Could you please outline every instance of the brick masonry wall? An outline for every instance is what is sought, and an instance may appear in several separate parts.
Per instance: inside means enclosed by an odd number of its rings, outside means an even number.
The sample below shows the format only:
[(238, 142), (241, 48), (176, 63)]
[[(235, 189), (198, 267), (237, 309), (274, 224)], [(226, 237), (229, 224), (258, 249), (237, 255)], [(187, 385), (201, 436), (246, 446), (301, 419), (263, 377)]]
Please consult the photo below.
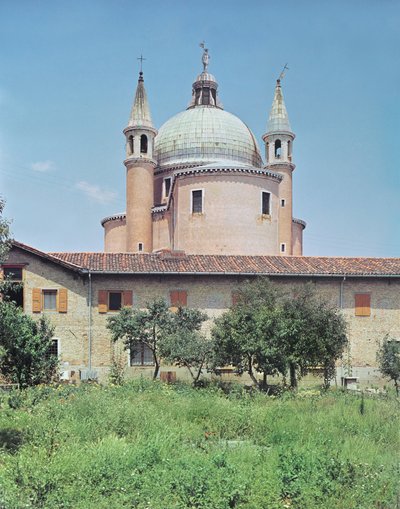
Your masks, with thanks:
[[(376, 352), (378, 343), (387, 334), (400, 339), (400, 279), (358, 278), (348, 278), (343, 283), (341, 278), (311, 278), (317, 292), (336, 306), (340, 307), (341, 284), (343, 288), (342, 307), (349, 326), (350, 353), (354, 373), (365, 379), (376, 379)], [(133, 307), (144, 307), (146, 302), (157, 297), (163, 297), (169, 301), (169, 291), (180, 289), (187, 291), (189, 307), (199, 308), (205, 311), (211, 320), (204, 327), (209, 330), (213, 319), (221, 314), (232, 305), (232, 293), (245, 278), (239, 276), (149, 275), (109, 275), (93, 274), (92, 279), (92, 309), (91, 314), (92, 366), (103, 380), (107, 375), (113, 349), (106, 326), (107, 318), (112, 312), (102, 314), (98, 313), (98, 290), (133, 290)], [(45, 312), (55, 326), (55, 337), (59, 339), (62, 365), (66, 369), (77, 372), (88, 367), (89, 307), (88, 303), (89, 289), (88, 279), (53, 263), (14, 247), (7, 263), (14, 264), (24, 263), (24, 312), (40, 317), (40, 313), (32, 313), (32, 288), (53, 289), (67, 288), (68, 292), (68, 312), (64, 314), (56, 312)], [(354, 293), (371, 293), (371, 317), (355, 316)], [(275, 278), (274, 283), (288, 290), (305, 284), (308, 278)], [(139, 373), (151, 376), (152, 367), (134, 368), (128, 366), (128, 354), (126, 353), (127, 376), (135, 376)], [(178, 370), (174, 367), (163, 366), (163, 370), (175, 370), (180, 378), (188, 377), (184, 369)], [(339, 375), (343, 368), (339, 365)]]

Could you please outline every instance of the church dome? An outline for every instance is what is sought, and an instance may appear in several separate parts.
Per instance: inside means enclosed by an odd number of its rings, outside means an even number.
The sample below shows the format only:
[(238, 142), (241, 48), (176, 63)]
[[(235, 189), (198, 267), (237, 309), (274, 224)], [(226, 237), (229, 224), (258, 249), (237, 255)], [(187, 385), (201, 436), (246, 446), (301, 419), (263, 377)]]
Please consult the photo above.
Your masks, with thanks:
[(258, 145), (252, 132), (238, 117), (217, 107), (198, 105), (176, 115), (163, 124), (155, 139), (155, 157), (160, 167), (199, 165), (210, 163), (226, 161), (257, 167), (261, 167), (262, 161)]

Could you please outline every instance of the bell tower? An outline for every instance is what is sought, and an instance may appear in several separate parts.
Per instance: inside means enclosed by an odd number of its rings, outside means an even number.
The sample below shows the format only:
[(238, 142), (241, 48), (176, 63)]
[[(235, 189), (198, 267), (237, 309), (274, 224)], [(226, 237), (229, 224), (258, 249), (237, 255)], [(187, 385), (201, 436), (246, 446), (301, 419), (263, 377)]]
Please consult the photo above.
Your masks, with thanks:
[(278, 240), (279, 244), (278, 249), (281, 255), (293, 255), (293, 246), (292, 223), (293, 219), (292, 204), (292, 173), (296, 166), (292, 162), (292, 155), (293, 143), (295, 136), (291, 129), (282, 91), (281, 84), (281, 79), (278, 79), (276, 84), (274, 97), (267, 125), (266, 133), (262, 136), (265, 144), (266, 164), (266, 169), (279, 173), (284, 177), (279, 186), (279, 227)]
[(127, 127), (123, 130), (126, 140), (126, 158), (124, 162), (126, 169), (126, 248), (127, 252), (152, 252), (153, 248), (152, 217), (152, 208), (154, 204), (154, 170), (156, 163), (153, 157), (154, 147), (154, 141), (157, 131), (153, 126), (146, 91), (144, 85), (143, 73), (141, 69), (139, 76), (135, 97)]

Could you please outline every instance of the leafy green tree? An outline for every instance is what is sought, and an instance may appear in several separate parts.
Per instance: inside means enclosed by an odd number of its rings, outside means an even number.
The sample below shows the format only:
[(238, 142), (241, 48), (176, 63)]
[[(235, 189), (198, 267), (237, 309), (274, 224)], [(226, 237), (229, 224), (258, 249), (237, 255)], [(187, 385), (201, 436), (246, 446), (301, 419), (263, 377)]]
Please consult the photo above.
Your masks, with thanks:
[(4, 200), (0, 196), (0, 262), (3, 262), (7, 256), (7, 254), (11, 245), (9, 226), (9, 222), (3, 217), (3, 212), (5, 204)]
[(384, 376), (393, 381), (395, 386), (397, 395), (399, 395), (400, 375), (400, 342), (393, 339), (388, 336), (386, 336), (379, 348), (377, 354), (377, 358), (379, 365), (379, 369)]
[(333, 307), (324, 299), (317, 295), (310, 285), (307, 285), (293, 295), (288, 295), (282, 300), (281, 327), (280, 338), (283, 353), (286, 357), (289, 366), (290, 384), (293, 389), (297, 387), (299, 378), (307, 374), (311, 367), (322, 366), (325, 387), (329, 387), (329, 381), (334, 377), (336, 360), (341, 356), (347, 343), (346, 322), (339, 310)]
[(193, 381), (193, 385), (197, 385), (204, 369), (210, 365), (213, 351), (212, 342), (200, 330), (203, 322), (207, 319), (207, 315), (199, 310), (186, 308), (178, 308), (177, 312), (172, 314), (171, 327), (171, 333), (166, 337), (161, 346), (161, 355), (164, 359), (181, 367), (186, 367)]
[[(215, 356), (215, 365), (233, 365), (239, 373), (246, 372), (255, 385), (266, 386), (268, 375), (287, 372), (285, 359), (281, 354), (279, 342), (280, 324), (280, 310), (278, 306), (280, 295), (274, 286), (266, 278), (260, 278), (252, 282), (248, 282), (238, 289), (236, 295), (237, 303), (227, 312), (220, 317), (216, 319), (212, 334), (214, 340)], [(261, 372), (263, 376), (263, 382), (259, 383), (256, 372)]]
[(153, 379), (156, 379), (158, 375), (161, 361), (161, 345), (172, 330), (172, 314), (165, 299), (159, 298), (147, 303), (145, 311), (128, 307), (124, 307), (117, 315), (108, 318), (107, 328), (110, 330), (113, 341), (123, 340), (125, 348), (133, 353), (142, 342), (151, 350), (154, 361), (154, 366)]
[(42, 383), (48, 383), (55, 378), (59, 362), (57, 356), (50, 353), (54, 329), (45, 317), (41, 317), (37, 322), (27, 315), (12, 302), (6, 300), (0, 303), (0, 371), (4, 378), (14, 383), (18, 383), (21, 388)]
[[(213, 332), (216, 362), (220, 364), (233, 364), (240, 373), (247, 372), (254, 383), (262, 387), (267, 385), (267, 375), (282, 374), (284, 377), (289, 370), (291, 387), (296, 389), (299, 378), (307, 373), (312, 366), (323, 366), (324, 384), (329, 386), (329, 381), (335, 373), (335, 361), (340, 357), (347, 342), (345, 320), (338, 310), (330, 306), (327, 302), (316, 295), (308, 284), (295, 295), (279, 293), (267, 279), (260, 278), (252, 282), (247, 283), (239, 290), (237, 305), (216, 320)], [(258, 383), (257, 372), (263, 373), (263, 383)]]

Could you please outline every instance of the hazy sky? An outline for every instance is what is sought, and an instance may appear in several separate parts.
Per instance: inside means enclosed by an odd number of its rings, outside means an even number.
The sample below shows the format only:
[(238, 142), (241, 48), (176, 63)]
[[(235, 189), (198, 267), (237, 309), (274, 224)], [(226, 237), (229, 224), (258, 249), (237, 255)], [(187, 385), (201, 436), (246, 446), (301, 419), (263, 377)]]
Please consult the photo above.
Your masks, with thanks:
[(125, 209), (124, 129), (126, 125), (137, 81), (139, 55), (144, 54), (145, 83), (156, 128), (188, 105), (192, 83), (202, 67), (200, 43), (204, 38), (211, 54), (210, 69), (219, 82), (220, 97), (225, 109), (237, 115), (253, 130), (264, 154), (262, 139), (274, 91), (275, 81), (286, 61), (289, 68), (282, 85), (295, 139), (294, 146), (294, 216), (308, 221), (304, 236), (304, 255), (400, 256), (400, 0), (289, 0), (285, 1), (255, 0), (175, 0), (110, 0), (48, 1), (0, 0), (0, 193), (6, 200), (5, 215), (13, 220), (12, 229), (15, 239), (47, 251), (102, 251), (103, 235), (100, 219)]

